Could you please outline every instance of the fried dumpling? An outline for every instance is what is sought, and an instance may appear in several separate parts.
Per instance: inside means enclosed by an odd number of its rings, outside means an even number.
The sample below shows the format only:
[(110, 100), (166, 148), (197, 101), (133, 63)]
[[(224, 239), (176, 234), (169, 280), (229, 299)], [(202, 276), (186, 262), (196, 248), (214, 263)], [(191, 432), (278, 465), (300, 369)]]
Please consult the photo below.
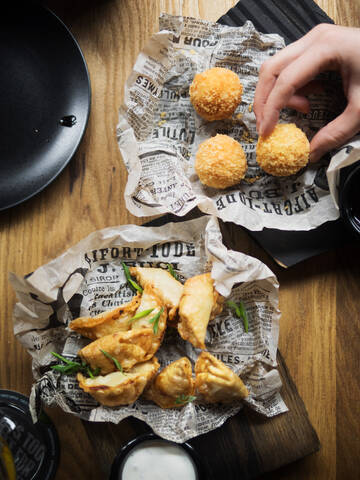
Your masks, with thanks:
[(159, 364), (155, 356), (152, 359), (146, 362), (138, 364), (125, 373), (119, 371), (111, 373), (105, 376), (98, 376), (93, 379), (84, 377), (81, 373), (77, 373), (77, 379), (81, 388), (102, 404), (108, 406), (128, 405), (136, 401), (143, 391), (146, 386), (151, 380), (159, 369)]
[(153, 346), (153, 332), (152, 328), (131, 330), (126, 332), (121, 332), (105, 336), (98, 339), (89, 344), (79, 351), (79, 355), (84, 361), (90, 365), (92, 369), (100, 368), (100, 374), (106, 374), (115, 371), (117, 367), (114, 362), (105, 355), (101, 350), (107, 353), (116, 359), (120, 364), (124, 370), (128, 370), (138, 363), (149, 360), (154, 355), (151, 353)]
[(177, 280), (166, 270), (159, 268), (153, 268), (131, 267), (130, 270), (131, 275), (134, 276), (143, 288), (147, 285), (151, 285), (156, 293), (167, 307), (168, 311), (169, 320), (173, 320), (176, 314), (181, 296), (183, 292), (183, 285)]
[(190, 361), (187, 357), (183, 357), (170, 364), (161, 371), (146, 391), (144, 396), (148, 399), (151, 400), (162, 408), (173, 408), (182, 407), (186, 402), (189, 397), (193, 396), (194, 392), (194, 381), (192, 377), (192, 369)]
[(183, 339), (189, 341), (196, 348), (205, 349), (205, 339), (207, 328), (209, 321), (222, 311), (223, 297), (215, 290), (210, 273), (190, 277), (184, 284), (184, 291), (180, 301), (179, 310), (179, 314), (180, 320), (177, 327), (180, 335)]
[(109, 311), (101, 313), (93, 317), (80, 317), (70, 322), (69, 328), (86, 337), (94, 340), (103, 336), (122, 331), (126, 331), (130, 329), (129, 319), (133, 317), (140, 304), (140, 294), (137, 294), (131, 301), (122, 305), (121, 306)]
[[(152, 347), (148, 353), (153, 355), (159, 349), (166, 328), (167, 310), (163, 303), (155, 292), (151, 285), (146, 285), (142, 294), (139, 308), (136, 312), (135, 316), (146, 310), (153, 309), (149, 314), (145, 316), (132, 321), (131, 322), (131, 330), (142, 329), (146, 329), (151, 328), (153, 333)], [(156, 318), (161, 311), (161, 313), (158, 319)]]
[(202, 352), (195, 365), (195, 385), (196, 389), (203, 397), (206, 403), (230, 403), (238, 399), (242, 399), (248, 396), (248, 391), (240, 378), (228, 367), (222, 362), (207, 352)]

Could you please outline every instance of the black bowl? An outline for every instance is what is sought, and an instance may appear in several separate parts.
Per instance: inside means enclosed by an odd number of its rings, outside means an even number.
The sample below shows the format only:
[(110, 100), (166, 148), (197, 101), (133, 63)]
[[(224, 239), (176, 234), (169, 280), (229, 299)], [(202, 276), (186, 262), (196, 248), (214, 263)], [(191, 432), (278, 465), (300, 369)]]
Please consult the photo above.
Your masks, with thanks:
[(339, 206), (341, 215), (349, 229), (360, 239), (360, 160), (354, 164), (348, 167), (341, 169), (340, 177), (339, 200)]
[(206, 479), (204, 467), (202, 463), (201, 459), (199, 455), (193, 447), (189, 444), (185, 442), (185, 443), (180, 444), (166, 440), (153, 433), (148, 433), (139, 436), (133, 439), (126, 444), (120, 451), (113, 462), (110, 475), (109, 480), (119, 480), (123, 467), (125, 463), (124, 461), (133, 448), (145, 441), (156, 440), (182, 447), (189, 454), (193, 461), (197, 472), (197, 480), (204, 480)]

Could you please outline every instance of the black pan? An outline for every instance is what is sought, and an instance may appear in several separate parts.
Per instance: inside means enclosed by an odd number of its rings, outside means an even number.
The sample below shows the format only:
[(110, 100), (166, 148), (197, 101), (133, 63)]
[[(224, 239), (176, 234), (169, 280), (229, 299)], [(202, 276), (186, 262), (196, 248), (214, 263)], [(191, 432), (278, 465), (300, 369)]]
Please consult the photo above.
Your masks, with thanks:
[(50, 11), (38, 5), (30, 5), (26, 8), (22, 5), (1, 12), (0, 19), (0, 210), (16, 205), (38, 193), (57, 177), (73, 156), (82, 138), (87, 124), (90, 108), (90, 82), (85, 60), (78, 44), (65, 25)]

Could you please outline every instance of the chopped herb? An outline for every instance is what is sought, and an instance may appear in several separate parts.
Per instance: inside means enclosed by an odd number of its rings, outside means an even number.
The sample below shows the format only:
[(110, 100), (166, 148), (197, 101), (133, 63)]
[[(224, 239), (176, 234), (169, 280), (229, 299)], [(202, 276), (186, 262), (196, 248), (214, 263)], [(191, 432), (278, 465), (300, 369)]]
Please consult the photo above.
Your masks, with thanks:
[(63, 362), (66, 365), (60, 364), (54, 365), (50, 367), (53, 370), (60, 372), (61, 374), (70, 375), (80, 372), (85, 373), (91, 378), (94, 378), (99, 375), (101, 369), (97, 368), (92, 370), (90, 366), (83, 361), (82, 363), (71, 361), (60, 355), (55, 352), (51, 352), (52, 355)]
[(194, 396), (181, 394), (181, 395), (176, 398), (175, 400), (175, 404), (179, 405), (183, 405), (187, 403), (193, 402), (198, 397)]
[(177, 280), (178, 280), (178, 276), (175, 271), (172, 265), (170, 264), (168, 264), (168, 270), (171, 275)]
[(155, 308), (150, 308), (152, 309), (147, 309), (137, 313), (135, 316), (128, 320), (128, 323), (130, 323), (136, 320), (144, 317), (150, 314), (154, 309)]
[(118, 370), (122, 373), (123, 373), (123, 369), (122, 367), (116, 358), (111, 355), (107, 352), (101, 349), (99, 349), (107, 358), (113, 362)]
[(244, 329), (247, 334), (248, 332), (249, 326), (247, 313), (243, 302), (241, 301), (237, 304), (230, 300), (225, 303), (232, 309), (233, 309), (237, 317), (242, 319), (243, 321)]
[(153, 331), (156, 335), (158, 332), (158, 326), (159, 320), (164, 310), (163, 306), (158, 313), (153, 317), (149, 320), (149, 323), (153, 323)]
[(124, 271), (127, 281), (134, 292), (138, 291), (138, 292), (142, 293), (143, 291), (143, 289), (132, 279), (128, 266), (123, 262), (121, 262), (121, 263), (123, 267)]

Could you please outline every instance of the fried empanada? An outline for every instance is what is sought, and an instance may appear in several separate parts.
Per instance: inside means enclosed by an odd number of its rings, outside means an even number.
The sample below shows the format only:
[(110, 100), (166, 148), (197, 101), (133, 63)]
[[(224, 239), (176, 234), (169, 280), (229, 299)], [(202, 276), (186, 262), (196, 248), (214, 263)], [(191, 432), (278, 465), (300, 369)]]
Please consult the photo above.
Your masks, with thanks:
[(80, 317), (70, 322), (69, 328), (86, 337), (94, 340), (103, 336), (122, 331), (126, 331), (130, 329), (129, 319), (133, 317), (140, 304), (140, 294), (137, 294), (131, 301), (120, 306), (110, 311), (104, 312), (93, 317)]
[(137, 280), (144, 289), (146, 285), (151, 285), (156, 293), (167, 307), (168, 311), (169, 321), (173, 320), (176, 314), (181, 296), (183, 292), (183, 285), (177, 280), (166, 270), (159, 268), (130, 267), (130, 274), (136, 277)]
[(192, 369), (190, 361), (187, 357), (183, 357), (170, 364), (161, 371), (146, 391), (145, 393), (145, 397), (154, 402), (162, 408), (176, 408), (181, 407), (186, 403), (186, 399), (194, 394), (194, 380), (192, 377)]
[(154, 355), (151, 353), (153, 346), (153, 332), (152, 328), (131, 330), (126, 332), (121, 332), (105, 336), (98, 339), (89, 344), (79, 351), (79, 356), (94, 369), (100, 368), (100, 374), (106, 374), (116, 370), (116, 366), (113, 361), (100, 351), (102, 350), (114, 357), (120, 364), (124, 370), (128, 370), (138, 363), (149, 360)]
[[(152, 312), (144, 317), (137, 319), (131, 322), (131, 329), (145, 329), (151, 328), (153, 332), (153, 338), (152, 347), (148, 353), (154, 355), (160, 346), (166, 328), (167, 310), (160, 298), (155, 292), (151, 285), (146, 285), (142, 294), (140, 305), (135, 315), (149, 309), (153, 309)], [(164, 308), (158, 320), (150, 322), (161, 310), (161, 308)]]
[(180, 320), (177, 327), (180, 335), (183, 339), (189, 341), (196, 348), (205, 349), (205, 340), (206, 332), (209, 321), (222, 311), (223, 297), (215, 290), (210, 273), (199, 275), (190, 278), (185, 282), (183, 294), (180, 301), (179, 310), (179, 314)]
[(196, 389), (203, 397), (206, 403), (230, 403), (235, 400), (244, 398), (248, 396), (248, 391), (240, 378), (228, 367), (222, 362), (207, 352), (202, 352), (195, 365), (195, 385)]
[(143, 391), (146, 386), (151, 380), (159, 369), (159, 364), (155, 356), (152, 359), (146, 362), (138, 364), (126, 373), (119, 372), (114, 372), (104, 376), (98, 376), (93, 379), (84, 377), (81, 373), (77, 373), (77, 379), (81, 388), (102, 404), (108, 406), (114, 406), (127, 405), (136, 401)]

